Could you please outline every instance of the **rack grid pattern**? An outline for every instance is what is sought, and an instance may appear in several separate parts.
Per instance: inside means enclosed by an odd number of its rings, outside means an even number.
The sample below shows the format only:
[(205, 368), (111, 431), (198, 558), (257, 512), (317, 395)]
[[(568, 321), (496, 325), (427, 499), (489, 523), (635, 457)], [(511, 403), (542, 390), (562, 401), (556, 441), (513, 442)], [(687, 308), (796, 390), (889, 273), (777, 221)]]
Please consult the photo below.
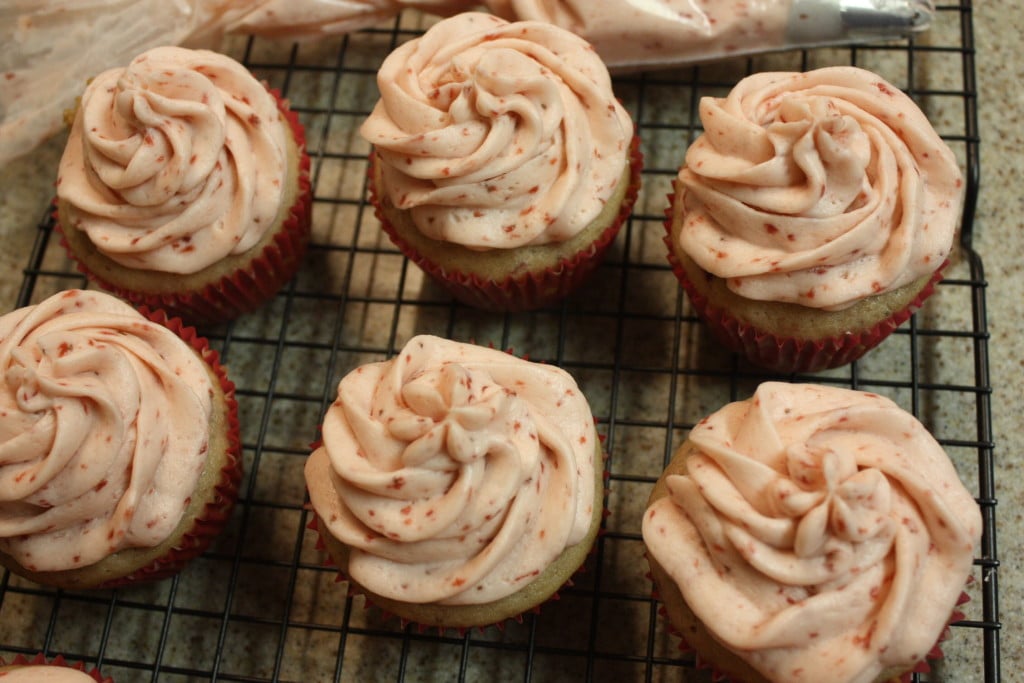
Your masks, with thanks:
[[(286, 95), (306, 127), (314, 191), (314, 239), (302, 273), (264, 309), (227, 325), (201, 330), (221, 353), (238, 388), (246, 471), (237, 508), (225, 534), (177, 578), (157, 584), (96, 593), (52, 590), (0, 573), (0, 657), (43, 652), (97, 664), (118, 681), (191, 681), (706, 680), (689, 653), (680, 652), (651, 595), (638, 523), (651, 486), (692, 424), (728, 401), (746, 397), (769, 376), (717, 348), (682, 295), (664, 256), (662, 211), (686, 147), (701, 130), (695, 109), (701, 95), (724, 95), (740, 77), (758, 70), (802, 70), (833, 64), (853, 64), (874, 70), (916, 98), (968, 172), (960, 247), (938, 291), (912, 320), (863, 360), (835, 371), (780, 379), (823, 382), (884, 393), (918, 416), (943, 444), (983, 509), (985, 530), (964, 619), (953, 624), (941, 665), (914, 681), (1000, 681), (996, 532), (984, 268), (970, 244), (980, 175), (970, 0), (939, 7), (932, 30), (908, 41), (841, 48), (793, 51), (706, 66), (617, 77), (615, 90), (634, 117), (645, 157), (642, 195), (607, 260), (584, 290), (553, 309), (510, 315), (487, 314), (458, 305), (405, 260), (381, 232), (365, 197), (367, 147), (356, 131), (376, 100), (376, 66), (394, 46), (422, 32), (426, 20), (407, 12), (391, 26), (307, 45), (287, 45), (259, 39), (240, 40), (226, 49)], [(605, 529), (583, 570), (556, 600), (500, 629), (424, 632), (385, 617), (345, 590), (318, 550), (307, 507), (301, 467), (341, 376), (357, 365), (389, 357), (418, 332), (488, 344), (563, 367), (575, 376), (592, 404), (608, 453)], [(25, 273), (18, 305), (28, 305), (64, 288), (86, 286), (58, 245), (47, 210)]]

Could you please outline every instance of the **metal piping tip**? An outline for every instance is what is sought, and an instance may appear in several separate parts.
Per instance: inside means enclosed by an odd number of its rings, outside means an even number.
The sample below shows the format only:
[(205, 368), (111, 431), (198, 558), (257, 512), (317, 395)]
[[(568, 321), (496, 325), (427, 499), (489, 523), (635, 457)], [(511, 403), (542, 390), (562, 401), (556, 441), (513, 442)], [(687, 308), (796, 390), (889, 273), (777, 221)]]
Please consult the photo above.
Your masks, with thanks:
[(930, 0), (794, 0), (787, 31), (787, 39), (794, 44), (821, 45), (865, 39), (888, 38), (926, 30), (933, 20), (934, 6)]

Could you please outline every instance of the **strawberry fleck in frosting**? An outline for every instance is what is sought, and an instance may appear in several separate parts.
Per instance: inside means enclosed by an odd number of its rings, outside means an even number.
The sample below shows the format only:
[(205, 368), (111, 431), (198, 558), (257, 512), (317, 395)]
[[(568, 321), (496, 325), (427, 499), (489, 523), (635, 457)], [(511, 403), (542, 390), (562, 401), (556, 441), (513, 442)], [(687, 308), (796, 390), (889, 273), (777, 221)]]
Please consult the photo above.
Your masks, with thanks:
[(841, 310), (868, 296), (894, 290), (930, 274), (942, 265), (951, 249), (962, 197), (962, 177), (955, 157), (911, 99), (873, 73), (854, 67), (829, 67), (805, 73), (759, 73), (745, 78), (724, 98), (703, 98), (699, 109), (704, 132), (690, 147), (678, 178), (681, 187), (675, 200), (683, 205), (680, 247), (704, 270), (725, 280), (732, 292), (749, 299), (793, 303), (817, 309)]
[(666, 476), (668, 494), (654, 501), (643, 516), (642, 533), (649, 552), (679, 588), (689, 607), (717, 639), (769, 679), (868, 683), (885, 670), (907, 670), (930, 651), (947, 622), (971, 570), (982, 527), (978, 506), (962, 485), (947, 455), (916, 419), (888, 399), (873, 394), (826, 386), (764, 383), (750, 400), (729, 404), (694, 427), (684, 448), (685, 473)]
[(306, 480), (314, 509), (329, 533), (351, 549), (346, 574), (372, 593), (405, 602), (461, 605), (489, 603), (518, 591), (540, 574), (563, 550), (583, 540), (590, 528), (594, 511), (597, 439), (590, 408), (572, 378), (559, 368), (526, 361), (497, 350), (420, 335), (411, 339), (393, 360), (361, 366), (340, 381), (337, 399), (324, 417), (322, 446), (316, 449), (306, 464)]
[(176, 335), (110, 295), (92, 291), (70, 290), (0, 317), (0, 549), (30, 571), (61, 571), (90, 565), (121, 549), (157, 546), (175, 531), (205, 463), (212, 396), (211, 381), (203, 361)]
[(287, 171), (287, 125), (273, 96), (238, 62), (214, 52), (162, 46), (139, 55), (127, 67), (109, 70), (95, 77), (82, 96), (59, 169), (57, 196), (70, 207), (70, 223), (63, 228), (83, 230), (98, 250), (122, 266), (180, 274), (197, 272), (229, 255), (241, 254), (257, 244), (278, 219)]
[(476, 249), (499, 249), (563, 242), (586, 228), (598, 215), (626, 170), (633, 129), (629, 116), (613, 95), (608, 71), (587, 42), (563, 29), (540, 22), (511, 23), (482, 13), (464, 13), (435, 24), (423, 37), (404, 43), (386, 58), (377, 75), (381, 98), (360, 132), (373, 145), (382, 168), (382, 188), (398, 210), (408, 210), (416, 227), (427, 237)]

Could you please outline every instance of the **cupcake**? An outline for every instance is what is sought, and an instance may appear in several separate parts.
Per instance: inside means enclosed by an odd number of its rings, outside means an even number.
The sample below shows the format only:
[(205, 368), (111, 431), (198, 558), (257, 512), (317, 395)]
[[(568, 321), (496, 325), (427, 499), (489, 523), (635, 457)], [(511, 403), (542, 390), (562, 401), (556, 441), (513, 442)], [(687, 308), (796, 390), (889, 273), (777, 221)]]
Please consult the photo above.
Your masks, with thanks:
[(40, 584), (69, 588), (110, 587), (173, 575), (190, 559), (200, 554), (228, 519), (242, 470), (234, 388), (205, 339), (160, 313), (143, 314), (121, 301), (101, 292), (69, 290), (0, 318), (0, 565)]
[(162, 46), (138, 55), (127, 67), (108, 70), (89, 82), (74, 114), (57, 181), (57, 219), (70, 255), (93, 281), (135, 303), (163, 309), (190, 322), (219, 322), (259, 307), (287, 282), (299, 267), (308, 240), (310, 213), (309, 159), (305, 152), (303, 129), (285, 101), (253, 77), (240, 63), (214, 52)]
[(982, 529), (980, 511), (939, 444), (914, 417), (889, 400), (874, 394), (826, 386), (764, 383), (751, 399), (729, 404), (695, 426), (655, 486), (643, 518), (642, 531), (655, 584), (671, 622), (698, 656), (719, 672), (744, 683), (804, 681), (857, 682), (886, 681), (912, 669), (929, 654), (945, 628), (968, 580)]
[(814, 371), (846, 364), (875, 346), (905, 320), (930, 295), (951, 250), (962, 199), (962, 178), (954, 155), (910, 98), (871, 72), (853, 67), (831, 67), (805, 73), (758, 73), (743, 80), (724, 98), (702, 98), (699, 108), (704, 132), (690, 147), (678, 176), (666, 224), (669, 259), (696, 310), (728, 347), (745, 355), (752, 363), (781, 372)]
[(391, 360), (358, 367), (339, 382), (338, 397), (324, 416), (321, 441), (308, 460), (304, 470), (316, 526), (329, 555), (354, 590), (385, 611), (426, 627), (480, 627), (514, 618), (546, 601), (576, 572), (591, 549), (602, 519), (603, 453), (588, 404), (572, 378), (558, 367), (533, 363), (496, 350), (427, 336), (416, 336)]
[(586, 42), (568, 31), (542, 22), (511, 23), (487, 14), (463, 13), (435, 24), (421, 37), (401, 45), (386, 58), (377, 75), (381, 98), (359, 132), (373, 147), (370, 174), (370, 196), (385, 231), (405, 254), (464, 303), (488, 310), (513, 311), (544, 307), (567, 295), (597, 266), (632, 208), (639, 187), (640, 157), (630, 118), (613, 94), (607, 69)]
[(50, 661), (41, 653), (30, 659), (20, 654), (8, 663), (0, 656), (0, 678), (5, 683), (113, 683), (113, 679), (102, 676), (96, 668), (87, 668), (84, 663), (71, 664), (59, 655)]

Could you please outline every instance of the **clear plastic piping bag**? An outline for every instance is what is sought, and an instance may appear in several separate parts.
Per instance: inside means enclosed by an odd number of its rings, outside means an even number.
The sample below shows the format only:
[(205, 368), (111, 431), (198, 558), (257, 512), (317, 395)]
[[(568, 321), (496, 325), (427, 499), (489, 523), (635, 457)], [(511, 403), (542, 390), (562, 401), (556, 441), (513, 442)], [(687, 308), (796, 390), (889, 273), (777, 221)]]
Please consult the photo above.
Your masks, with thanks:
[(933, 19), (934, 7), (930, 0), (484, 0), (490, 10), (508, 19), (549, 21), (571, 30), (591, 42), (612, 70), (639, 70), (682, 66), (765, 52), (898, 38), (927, 28)]
[[(478, 5), (479, 0), (11, 0), (0, 5), (0, 164), (25, 153), (61, 127), (63, 111), (73, 105), (88, 79), (111, 67), (126, 64), (136, 54), (163, 43), (214, 47), (225, 30), (291, 39), (312, 39), (342, 33), (392, 18), (406, 6), (433, 13), (450, 14)], [(491, 11), (512, 20), (542, 20), (562, 26), (588, 39), (612, 70), (637, 70), (673, 67), (762, 52), (894, 38), (927, 28), (935, 12), (931, 0), (482, 0)]]

